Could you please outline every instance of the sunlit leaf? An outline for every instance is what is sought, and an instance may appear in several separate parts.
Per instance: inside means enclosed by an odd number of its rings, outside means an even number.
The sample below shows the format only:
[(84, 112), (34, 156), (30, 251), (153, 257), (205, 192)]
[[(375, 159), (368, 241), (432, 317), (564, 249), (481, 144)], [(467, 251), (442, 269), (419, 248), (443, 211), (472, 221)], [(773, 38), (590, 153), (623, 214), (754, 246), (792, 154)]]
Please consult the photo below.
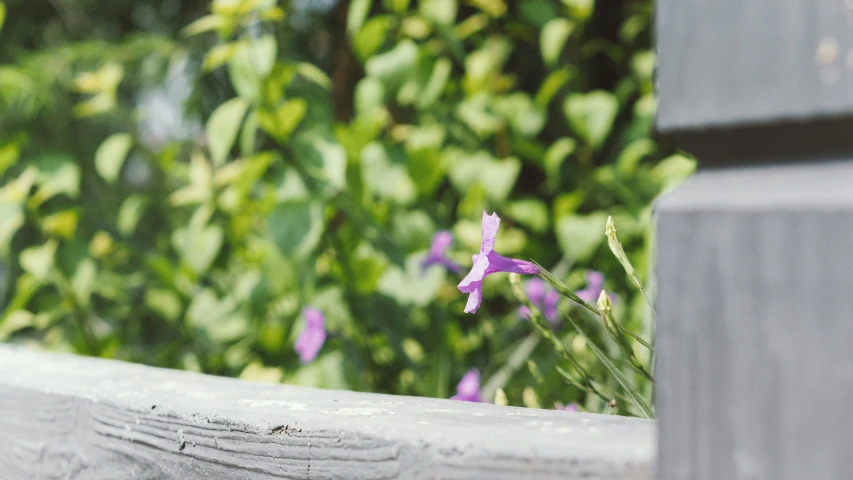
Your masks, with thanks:
[(426, 17), (437, 23), (445, 25), (449, 25), (453, 23), (457, 16), (458, 4), (457, 0), (419, 0), (419, 12)]
[(118, 177), (124, 164), (128, 153), (133, 143), (133, 139), (131, 135), (127, 133), (119, 133), (110, 136), (102, 142), (95, 154), (95, 168), (98, 174), (108, 183), (114, 183)]
[(54, 263), (54, 259), (58, 244), (55, 240), (49, 240), (43, 244), (27, 248), (21, 252), (19, 259), (22, 269), (31, 275), (36, 279), (43, 282), (47, 280), (49, 274)]
[(360, 30), (371, 7), (371, 0), (352, 0), (348, 6), (346, 28), (347, 33), (352, 36)]
[(556, 229), (557, 239), (561, 249), (577, 262), (587, 261), (605, 240), (603, 233), (607, 215), (600, 211), (587, 215), (566, 214), (557, 220)]
[(262, 128), (275, 139), (280, 142), (286, 142), (292, 133), (303, 119), (307, 110), (307, 105), (305, 101), (299, 98), (295, 98), (289, 100), (285, 103), (273, 111), (267, 110), (262, 110), (257, 113), (259, 122)]
[(188, 25), (180, 32), (186, 37), (192, 36), (209, 31), (222, 29), (226, 25), (226, 21), (225, 17), (219, 15), (211, 14), (202, 17)]
[(370, 58), (365, 65), (365, 70), (367, 74), (381, 79), (386, 80), (405, 74), (416, 65), (420, 55), (420, 51), (417, 45), (410, 40), (403, 40), (393, 49), (385, 53)]
[(573, 30), (573, 24), (568, 20), (564, 18), (556, 18), (551, 20), (545, 25), (540, 34), (540, 48), (543, 59), (547, 65), (552, 66), (558, 61), (563, 50), (566, 41), (569, 37)]
[(270, 233), (276, 244), (284, 255), (304, 256), (312, 252), (321, 239), (324, 228), (321, 205), (317, 202), (287, 202), (276, 207), (270, 214), (267, 220)]
[(220, 165), (224, 164), (236, 138), (249, 104), (244, 98), (236, 97), (221, 104), (212, 114), (206, 125), (206, 134), (212, 160), (215, 165)]
[(125, 235), (130, 235), (135, 231), (148, 203), (146, 199), (143, 195), (136, 194), (128, 197), (121, 205), (118, 212), (116, 223), (119, 232)]
[(567, 97), (564, 103), (564, 113), (573, 130), (588, 144), (594, 149), (599, 149), (609, 135), (619, 107), (616, 97), (611, 93), (599, 90), (584, 94), (572, 94)]

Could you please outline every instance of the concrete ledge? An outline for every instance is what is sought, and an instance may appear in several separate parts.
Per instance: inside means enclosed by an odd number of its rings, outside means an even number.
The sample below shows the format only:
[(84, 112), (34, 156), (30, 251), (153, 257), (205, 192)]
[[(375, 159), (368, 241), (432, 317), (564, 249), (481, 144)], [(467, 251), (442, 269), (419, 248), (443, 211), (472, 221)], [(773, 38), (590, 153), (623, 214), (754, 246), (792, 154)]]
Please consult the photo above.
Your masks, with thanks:
[(120, 362), (35, 351), (0, 345), (0, 478), (149, 479), (464, 479), (652, 479), (654, 469), (656, 424), (651, 421), (610, 416), (527, 409), (432, 399), (325, 390), (248, 382)]

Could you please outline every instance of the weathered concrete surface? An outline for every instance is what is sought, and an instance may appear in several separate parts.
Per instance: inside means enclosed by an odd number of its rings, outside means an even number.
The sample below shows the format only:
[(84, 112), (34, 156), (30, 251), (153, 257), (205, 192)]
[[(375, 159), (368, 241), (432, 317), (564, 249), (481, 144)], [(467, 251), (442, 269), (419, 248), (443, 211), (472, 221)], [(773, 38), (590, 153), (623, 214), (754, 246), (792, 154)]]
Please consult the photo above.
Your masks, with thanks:
[(657, 203), (658, 359), (656, 392), (660, 431), (659, 480), (708, 480), (731, 479), (770, 480), (837, 479), (853, 477), (853, 434), (848, 407), (853, 403), (853, 202), (853, 161), (839, 161), (702, 171)]
[(655, 450), (655, 422), (610, 416), (503, 407), (443, 400), (335, 391), (256, 383), (90, 358), (38, 352), (0, 345), (0, 478), (19, 480), (37, 478), (92, 479), (398, 479), (652, 479)]

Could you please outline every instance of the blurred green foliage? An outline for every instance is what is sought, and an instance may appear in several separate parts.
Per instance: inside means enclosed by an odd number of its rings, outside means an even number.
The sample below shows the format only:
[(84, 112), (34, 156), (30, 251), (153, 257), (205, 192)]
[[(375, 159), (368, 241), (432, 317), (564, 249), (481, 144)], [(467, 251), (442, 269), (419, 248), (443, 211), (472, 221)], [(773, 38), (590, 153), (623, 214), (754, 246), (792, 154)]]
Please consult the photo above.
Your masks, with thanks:
[[(501, 386), (510, 404), (549, 407), (557, 401), (600, 412), (604, 403), (565, 383), (554, 367), (568, 368), (520, 317), (506, 278), (487, 279), (483, 307), (475, 316), (461, 313), (467, 296), (455, 290), (460, 277), (435, 266), (422, 274), (419, 267), (434, 232), (445, 228), (456, 234), (451, 256), (466, 268), (479, 248), (481, 211), (497, 211), (504, 220), (496, 245), (501, 254), (538, 261), (574, 287), (583, 288), (583, 272), (592, 267), (605, 273), (607, 290), (619, 295), (613, 310), (621, 322), (649, 339), (652, 327), (646, 304), (607, 249), (603, 224), (613, 214), (631, 261), (643, 272), (648, 266), (651, 200), (692, 171), (694, 162), (659, 145), (650, 135), (655, 110), (649, 0), (374, 0), (328, 1), (222, 0), (53, 1), (5, 0), (0, 6), (0, 120), (0, 258), (4, 267), (0, 340), (216, 374), (355, 390), (447, 397), (466, 369), (480, 368), (488, 395)], [(300, 366), (292, 345), (303, 324), (298, 312), (309, 303), (325, 312), (329, 338), (315, 362)], [(580, 335), (565, 326), (557, 333), (591, 372), (605, 372)], [(617, 349), (595, 317), (574, 310), (588, 333), (611, 350)], [(634, 371), (624, 364), (626, 375), (649, 391)]]

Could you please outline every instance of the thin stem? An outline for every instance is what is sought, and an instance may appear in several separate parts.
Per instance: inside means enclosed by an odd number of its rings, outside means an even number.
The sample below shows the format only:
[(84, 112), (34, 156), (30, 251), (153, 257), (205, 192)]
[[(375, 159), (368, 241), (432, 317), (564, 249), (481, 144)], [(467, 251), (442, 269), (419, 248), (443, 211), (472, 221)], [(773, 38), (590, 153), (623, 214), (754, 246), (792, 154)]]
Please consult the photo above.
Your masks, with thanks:
[(540, 334), (533, 332), (520, 342), (507, 361), (495, 374), (491, 376), (483, 388), (481, 393), (484, 398), (489, 399), (493, 398), (498, 388), (502, 388), (530, 355), (539, 343), (542, 338)]

